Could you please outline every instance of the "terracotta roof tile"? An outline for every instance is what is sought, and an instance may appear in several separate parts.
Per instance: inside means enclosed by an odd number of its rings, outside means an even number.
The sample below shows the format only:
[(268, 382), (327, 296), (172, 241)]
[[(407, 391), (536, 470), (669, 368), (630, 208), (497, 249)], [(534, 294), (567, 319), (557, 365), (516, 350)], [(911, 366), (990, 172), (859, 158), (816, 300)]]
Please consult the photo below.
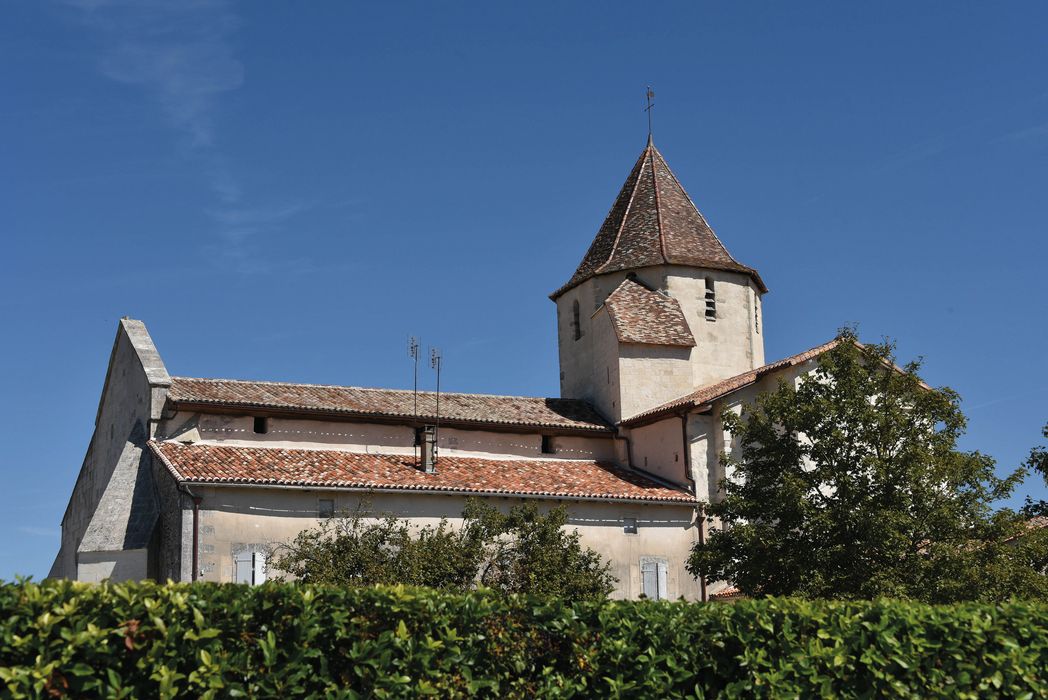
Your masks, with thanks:
[(767, 290), (757, 271), (737, 262), (726, 249), (696, 207), (668, 166), (662, 155), (650, 140), (631, 172), (586, 254), (570, 281), (551, 295), (553, 299), (589, 278), (599, 274), (667, 263), (740, 272), (752, 277), (762, 292)]
[[(251, 381), (173, 377), (168, 397), (173, 403), (198, 404), (247, 408), (258, 407), (364, 416), (410, 418), (414, 417), (414, 393), (409, 390), (400, 390)], [(445, 420), (492, 425), (506, 425), (555, 428), (588, 432), (599, 432), (612, 430), (607, 422), (585, 401), (574, 399), (522, 397), (441, 392), (440, 397), (440, 418)], [(418, 416), (424, 420), (434, 420), (436, 416), (436, 395), (432, 392), (418, 392)]]
[(676, 299), (649, 289), (630, 279), (625, 279), (606, 300), (605, 305), (612, 320), (618, 341), (625, 343), (641, 343), (659, 345), (694, 347), (696, 343), (686, 319)]
[(440, 456), (435, 473), (427, 474), (415, 467), (412, 456), (352, 453), (344, 451), (232, 446), (200, 443), (190, 444), (150, 441), (149, 446), (177, 480), (201, 483), (290, 485), (307, 487), (323, 486), (351, 488), (546, 496), (560, 498), (589, 498), (662, 502), (694, 503), (693, 497), (684, 491), (662, 485), (636, 472), (603, 462), (578, 460), (540, 459), (515, 459), (505, 460), (452, 456)]
[(795, 366), (814, 358), (836, 346), (839, 341), (833, 340), (800, 353), (701, 388), (693, 392), (622, 421), (621, 424), (627, 427), (660, 416), (694, 408), (710, 403), (736, 391), (752, 384), (770, 372), (783, 368)]

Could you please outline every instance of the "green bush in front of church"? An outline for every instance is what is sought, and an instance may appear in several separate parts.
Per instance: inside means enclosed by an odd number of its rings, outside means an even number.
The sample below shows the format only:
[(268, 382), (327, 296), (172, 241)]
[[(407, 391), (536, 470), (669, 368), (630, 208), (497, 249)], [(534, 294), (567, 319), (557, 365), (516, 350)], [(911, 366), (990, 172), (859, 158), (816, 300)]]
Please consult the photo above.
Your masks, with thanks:
[(509, 595), (483, 590), (462, 594), (407, 587), (356, 587), (269, 583), (256, 587), (228, 584), (89, 584), (55, 582), (0, 584), (0, 686), (4, 697), (220, 698), (241, 697), (442, 698), (557, 698), (948, 697), (1045, 697), (1048, 693), (1048, 606), (1032, 603), (933, 605), (898, 601), (847, 602), (764, 599), (731, 604), (639, 601), (586, 601), (570, 603), (554, 598)]

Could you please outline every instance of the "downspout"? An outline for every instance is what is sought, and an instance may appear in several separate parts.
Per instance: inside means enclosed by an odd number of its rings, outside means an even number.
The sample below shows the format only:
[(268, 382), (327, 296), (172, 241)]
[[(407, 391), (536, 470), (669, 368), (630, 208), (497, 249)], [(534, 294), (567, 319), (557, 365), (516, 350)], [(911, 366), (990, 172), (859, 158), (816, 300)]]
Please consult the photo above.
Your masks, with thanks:
[(690, 446), (688, 436), (687, 422), (688, 412), (680, 413), (682, 432), (685, 478), (687, 481), (694, 484), (694, 480), (691, 473)]
[(191, 581), (194, 582), (198, 581), (200, 571), (199, 566), (199, 508), (202, 498), (192, 493), (188, 487), (183, 484), (178, 488), (184, 493), (191, 498), (193, 504), (192, 517), (192, 554), (191, 558), (192, 564)]
[[(699, 522), (699, 543), (702, 547), (705, 543), (706, 520), (704, 510), (704, 504), (700, 503), (698, 506)], [(708, 603), (707, 586), (706, 578), (704, 574), (700, 574), (699, 578), (700, 588), (700, 600)]]
[(627, 467), (632, 468), (634, 467), (633, 463), (632, 452), (632, 443), (630, 437), (622, 434), (622, 430), (620, 427), (619, 432), (619, 439), (624, 440), (626, 445), (627, 451)]

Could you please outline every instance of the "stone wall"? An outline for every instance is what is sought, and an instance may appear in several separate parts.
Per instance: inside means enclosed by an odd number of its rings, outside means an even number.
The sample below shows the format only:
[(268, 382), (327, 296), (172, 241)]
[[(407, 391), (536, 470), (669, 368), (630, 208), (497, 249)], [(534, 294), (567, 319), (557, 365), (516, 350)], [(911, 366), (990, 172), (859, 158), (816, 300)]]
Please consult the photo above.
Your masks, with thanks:
[[(143, 560), (157, 515), (153, 481), (144, 447), (160, 417), (170, 379), (143, 323), (124, 318), (119, 324), (95, 421), (95, 428), (63, 518), (60, 550), (49, 574), (52, 578), (78, 578), (79, 554), (141, 550)], [(85, 575), (95, 577), (108, 566), (103, 554), (83, 558), (91, 571)], [(112, 571), (128, 570), (125, 560), (138, 555), (111, 554)]]
[[(412, 519), (416, 526), (435, 525), (444, 517), (454, 526), (460, 526), (465, 497), (416, 493), (362, 493), (349, 490), (252, 488), (193, 486), (194, 493), (202, 497), (200, 516), (201, 567), (204, 581), (232, 582), (234, 574), (234, 553), (243, 550), (273, 549), (289, 541), (302, 530), (318, 526), (319, 499), (333, 499), (338, 512), (355, 512), (363, 500), (370, 503), (369, 513), (377, 517), (388, 514)], [(693, 508), (685, 505), (671, 505), (537, 500), (543, 510), (562, 504), (569, 509), (569, 527), (579, 531), (583, 545), (594, 549), (613, 564), (613, 573), (619, 580), (613, 598), (637, 598), (641, 593), (640, 564), (644, 557), (663, 559), (668, 563), (668, 596), (673, 599), (679, 596), (694, 600), (700, 596), (698, 582), (686, 572), (684, 565), (698, 534)], [(507, 509), (525, 499), (507, 497), (486, 499), (501, 509)], [(637, 519), (637, 534), (624, 533), (625, 518)]]

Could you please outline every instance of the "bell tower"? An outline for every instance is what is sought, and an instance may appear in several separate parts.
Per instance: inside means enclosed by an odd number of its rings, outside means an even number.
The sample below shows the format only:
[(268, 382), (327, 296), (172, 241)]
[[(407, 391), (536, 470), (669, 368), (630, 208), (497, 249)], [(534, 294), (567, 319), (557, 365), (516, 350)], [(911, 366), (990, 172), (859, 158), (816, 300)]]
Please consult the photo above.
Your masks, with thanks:
[(587, 399), (610, 420), (618, 422), (680, 396), (764, 364), (761, 297), (767, 290), (757, 271), (734, 260), (684, 190), (650, 137), (578, 268), (568, 282), (550, 296), (557, 306), (562, 397)]

